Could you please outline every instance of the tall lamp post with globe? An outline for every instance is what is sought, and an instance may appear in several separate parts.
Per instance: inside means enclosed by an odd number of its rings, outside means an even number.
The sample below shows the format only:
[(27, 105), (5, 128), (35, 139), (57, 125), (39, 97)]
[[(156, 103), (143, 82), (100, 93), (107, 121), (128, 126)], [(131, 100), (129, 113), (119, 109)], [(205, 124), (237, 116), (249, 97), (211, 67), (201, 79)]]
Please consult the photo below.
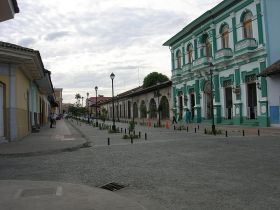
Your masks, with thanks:
[(110, 77), (112, 81), (112, 99), (113, 113), (113, 123), (112, 130), (115, 131), (116, 131), (115, 123), (114, 108), (114, 90), (113, 81), (115, 77), (114, 73), (112, 72), (110, 76)]

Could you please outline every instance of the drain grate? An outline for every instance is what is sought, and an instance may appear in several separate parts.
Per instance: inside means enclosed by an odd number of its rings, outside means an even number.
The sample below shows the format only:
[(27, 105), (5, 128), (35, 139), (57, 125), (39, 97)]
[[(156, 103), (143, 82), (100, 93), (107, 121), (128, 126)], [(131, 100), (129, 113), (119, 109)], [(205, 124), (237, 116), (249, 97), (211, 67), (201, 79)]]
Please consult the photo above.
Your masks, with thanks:
[(116, 191), (121, 189), (125, 187), (125, 185), (117, 184), (119, 183), (111, 182), (113, 183), (109, 183), (105, 185), (100, 187), (100, 188), (112, 191)]

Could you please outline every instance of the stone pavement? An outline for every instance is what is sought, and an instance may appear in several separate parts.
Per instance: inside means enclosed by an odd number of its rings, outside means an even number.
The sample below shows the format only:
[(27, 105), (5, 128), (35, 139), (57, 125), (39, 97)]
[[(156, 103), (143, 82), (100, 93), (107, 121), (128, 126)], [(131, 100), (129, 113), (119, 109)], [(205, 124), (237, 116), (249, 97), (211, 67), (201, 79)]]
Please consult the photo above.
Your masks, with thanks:
[(0, 183), (0, 202), (1, 210), (52, 210), (124, 210), (145, 210), (145, 208), (139, 204), (131, 201), (121, 196), (106, 190), (88, 187), (84, 185), (55, 182), (35, 181), (25, 181), (3, 180)]
[(8, 143), (0, 144), (0, 156), (16, 156), (14, 157), (23, 156), (27, 156), (40, 155), (59, 152), (75, 150), (81, 148), (87, 141), (79, 132), (68, 123), (63, 120), (58, 120), (57, 123), (56, 128), (49, 128), (49, 126), (42, 127), (40, 132), (36, 133), (32, 133), (21, 140)]

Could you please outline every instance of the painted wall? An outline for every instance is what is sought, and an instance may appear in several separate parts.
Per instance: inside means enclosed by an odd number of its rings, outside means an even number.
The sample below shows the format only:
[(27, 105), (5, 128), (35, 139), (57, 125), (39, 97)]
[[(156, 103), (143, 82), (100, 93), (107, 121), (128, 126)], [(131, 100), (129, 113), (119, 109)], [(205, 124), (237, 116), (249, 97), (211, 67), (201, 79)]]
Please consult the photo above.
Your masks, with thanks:
[(280, 93), (279, 95), (280, 87), (280, 75), (273, 75), (273, 77), (268, 77), (268, 82), (269, 96), (270, 100), (269, 101), (270, 111), (270, 115), (271, 123), (274, 124), (280, 124)]
[(28, 109), (27, 105), (28, 101), (27, 102), (28, 98), (27, 92), (29, 91), (29, 81), (27, 77), (23, 74), (21, 70), (17, 69), (16, 74), (16, 108), (17, 124), (17, 139), (19, 139), (25, 136), (29, 133), (28, 114)]

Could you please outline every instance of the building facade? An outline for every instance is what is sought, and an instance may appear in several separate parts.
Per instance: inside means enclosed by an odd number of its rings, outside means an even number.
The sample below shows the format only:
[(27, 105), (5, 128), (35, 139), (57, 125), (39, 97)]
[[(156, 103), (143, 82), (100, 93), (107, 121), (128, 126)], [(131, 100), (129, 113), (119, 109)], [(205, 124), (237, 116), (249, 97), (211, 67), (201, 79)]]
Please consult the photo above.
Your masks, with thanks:
[[(243, 125), (269, 126), (270, 122), (269, 115), (269, 107), (267, 81), (265, 77), (258, 78), (257, 75), (269, 65), (269, 57), (270, 51), (267, 44), (269, 37), (267, 34), (267, 23), (273, 17), (280, 17), (278, 13), (268, 15), (268, 4), (274, 3), (280, 6), (279, 1), (259, 0), (225, 0), (189, 24), (174, 36), (164, 43), (164, 46), (169, 46), (171, 51), (173, 110), (174, 114), (180, 118), (185, 114), (187, 108), (191, 110), (193, 121), (198, 123), (211, 121), (214, 116), (215, 123)], [(278, 30), (273, 29), (278, 35), (273, 35), (274, 41), (279, 41), (280, 34)]]
[(58, 115), (63, 114), (63, 110), (62, 105), (63, 99), (62, 94), (63, 88), (54, 88), (55, 102), (56, 102), (55, 113)]
[[(172, 109), (171, 90), (172, 82), (168, 81), (147, 88), (139, 87), (130, 90), (125, 92), (121, 93), (114, 97), (114, 117), (115, 121), (130, 121), (134, 120), (136, 122), (156, 124), (160, 123), (164, 125), (166, 120), (170, 121), (173, 116), (171, 111)], [(100, 103), (101, 109), (106, 109), (108, 113), (108, 118), (113, 120), (113, 106), (112, 99), (105, 101)]]
[(31, 49), (8, 43), (0, 42), (0, 140), (7, 140), (11, 141), (20, 139), (27, 135), (34, 130), (38, 129), (48, 122), (48, 117), (50, 110), (50, 103), (49, 98), (53, 97), (53, 89), (49, 71), (45, 70), (39, 52)]

